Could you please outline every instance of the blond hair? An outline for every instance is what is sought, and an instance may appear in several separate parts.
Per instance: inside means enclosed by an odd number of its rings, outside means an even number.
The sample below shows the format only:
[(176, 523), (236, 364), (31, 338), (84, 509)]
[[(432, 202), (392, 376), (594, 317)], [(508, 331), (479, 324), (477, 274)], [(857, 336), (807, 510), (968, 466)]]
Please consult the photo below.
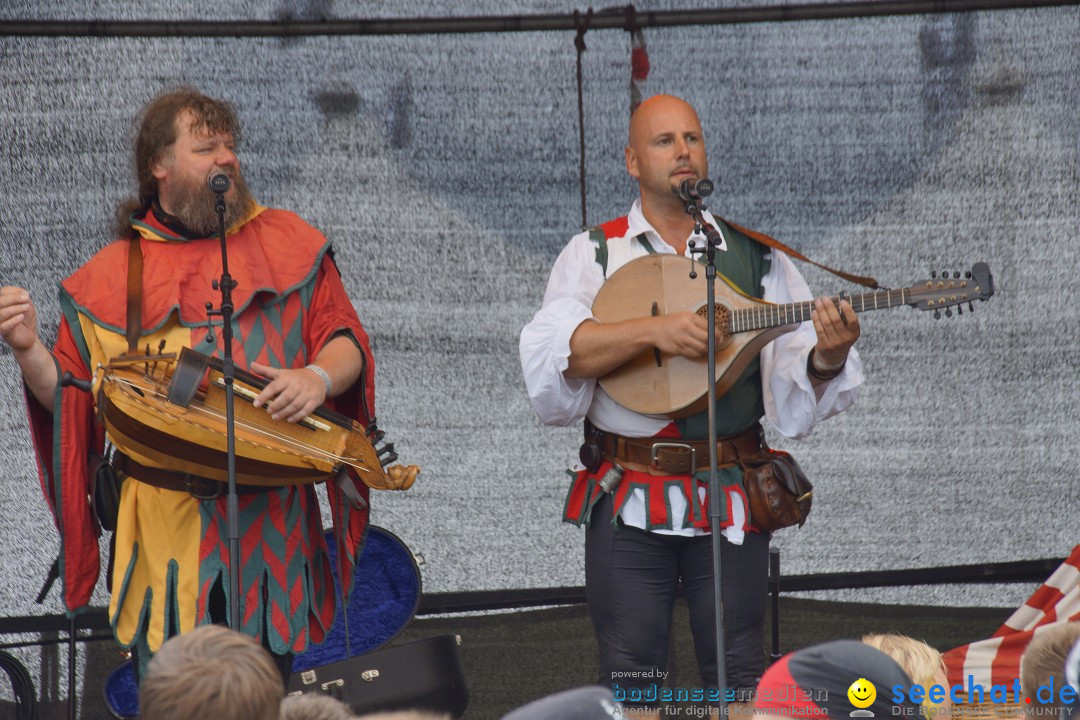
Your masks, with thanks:
[(281, 674), (267, 650), (252, 639), (221, 626), (206, 625), (168, 640), (151, 660), (145, 677), (140, 687), (140, 720), (202, 720), (209, 717), (218, 720), (276, 720), (284, 690)]
[(306, 693), (298, 695), (291, 695), (284, 698), (280, 704), (279, 720), (350, 720), (356, 717), (348, 705), (330, 696), (310, 693)]
[[(1070, 651), (1076, 643), (1080, 641), (1080, 622), (1068, 622), (1055, 625), (1035, 634), (1022, 655), (1020, 665), (1020, 674), (1021, 688), (1025, 697), (1031, 698), (1031, 703), (1026, 705), (1027, 709), (1033, 711), (1035, 707), (1061, 707), (1059, 690), (1065, 683), (1065, 663)], [(1038, 687), (1053, 683), (1054, 695), (1049, 702), (1042, 702), (1037, 696)]]
[(451, 720), (450, 714), (432, 711), (406, 710), (358, 716), (358, 720)]
[(941, 653), (924, 642), (907, 636), (896, 634), (869, 634), (862, 637), (862, 642), (883, 652), (897, 662), (914, 683), (928, 687), (935, 684), (937, 673), (946, 674), (945, 664)]

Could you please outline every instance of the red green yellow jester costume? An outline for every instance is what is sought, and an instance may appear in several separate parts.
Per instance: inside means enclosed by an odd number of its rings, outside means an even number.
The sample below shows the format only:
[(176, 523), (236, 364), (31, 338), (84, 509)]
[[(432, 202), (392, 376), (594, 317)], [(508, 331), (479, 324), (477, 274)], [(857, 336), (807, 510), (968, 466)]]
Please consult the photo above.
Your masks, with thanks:
[[(373, 362), (368, 339), (347, 296), (323, 235), (290, 212), (257, 207), (250, 216), (228, 232), (229, 270), (236, 281), (233, 354), (238, 367), (247, 368), (253, 360), (274, 367), (297, 368), (312, 362), (327, 341), (345, 332), (364, 353), (365, 369), (358, 383), (328, 404), (334, 409), (366, 425), (374, 408)], [(123, 482), (116, 530), (109, 615), (118, 642), (148, 657), (168, 637), (209, 621), (208, 596), (216, 584), (228, 591), (228, 561), (224, 498), (205, 500), (129, 479)], [(240, 496), (240, 631), (265, 640), (274, 653), (300, 652), (323, 639), (335, 614), (334, 588), (314, 486), (292, 486)], [(60, 565), (64, 603), (70, 615), (87, 607), (99, 574), (98, 532), (88, 498), (91, 493), (87, 454), (104, 443), (91, 395), (75, 388), (58, 388), (52, 416), (31, 398), (27, 399), (42, 487), (61, 536)], [(221, 301), (210, 283), (221, 275), (220, 246), (216, 239), (185, 239), (159, 221), (152, 210), (132, 219), (144, 255), (141, 347), (165, 342), (166, 352), (188, 346), (207, 354), (220, 354), (221, 331), (208, 342), (205, 303)], [(127, 240), (112, 242), (60, 285), (62, 317), (54, 353), (58, 371), (89, 379), (93, 367), (125, 352)], [(367, 487), (356, 481), (366, 504), (353, 507), (333, 483), (326, 483), (345, 588), (349, 588), (368, 527)]]

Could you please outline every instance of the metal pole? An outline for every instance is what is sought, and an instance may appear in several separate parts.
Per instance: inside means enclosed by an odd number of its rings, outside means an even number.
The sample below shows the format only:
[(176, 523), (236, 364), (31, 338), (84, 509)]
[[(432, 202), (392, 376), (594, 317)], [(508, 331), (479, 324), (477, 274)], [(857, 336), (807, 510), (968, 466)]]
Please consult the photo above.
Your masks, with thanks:
[[(73, 21), (21, 20), (0, 21), (0, 35), (13, 36), (120, 37), (268, 37), (463, 34), (576, 30), (573, 13), (552, 14), (453, 17), (294, 20), (160, 21), (77, 20)], [(694, 10), (635, 11), (633, 27), (646, 28), (804, 21), (1057, 7), (1080, 5), (1080, 0), (901, 0), (871, 1), (795, 4), (747, 8), (721, 8)], [(628, 29), (628, 15), (620, 8), (615, 11), (594, 13), (589, 29)]]

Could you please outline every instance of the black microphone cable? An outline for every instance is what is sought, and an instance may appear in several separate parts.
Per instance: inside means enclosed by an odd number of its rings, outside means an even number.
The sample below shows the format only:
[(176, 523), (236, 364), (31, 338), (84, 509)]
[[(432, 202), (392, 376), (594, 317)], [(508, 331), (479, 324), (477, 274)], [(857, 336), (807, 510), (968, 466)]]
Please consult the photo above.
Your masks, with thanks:
[(35, 691), (32, 679), (23, 665), (16, 657), (5, 651), (0, 650), (0, 666), (7, 674), (11, 682), (14, 697), (17, 710), (16, 720), (38, 720), (39, 716)]

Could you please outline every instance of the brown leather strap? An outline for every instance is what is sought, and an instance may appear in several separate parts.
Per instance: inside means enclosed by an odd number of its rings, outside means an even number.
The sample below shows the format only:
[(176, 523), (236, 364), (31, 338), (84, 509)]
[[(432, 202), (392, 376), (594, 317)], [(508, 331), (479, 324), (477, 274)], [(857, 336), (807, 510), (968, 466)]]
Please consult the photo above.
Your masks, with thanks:
[[(120, 473), (133, 479), (159, 488), (188, 493), (193, 497), (200, 500), (206, 500), (226, 496), (227, 484), (203, 477), (164, 469), (146, 466), (117, 451), (113, 457), (113, 466)], [(238, 494), (243, 495), (271, 491), (280, 488), (271, 486), (243, 485), (237, 484)]]
[(881, 288), (877, 280), (871, 277), (860, 276), (841, 271), (816, 262), (769, 236), (759, 232), (745, 228), (722, 218), (718, 218), (733, 228), (746, 235), (757, 242), (768, 247), (779, 250), (799, 260), (809, 263), (846, 280), (873, 289)]
[[(600, 431), (597, 442), (605, 457), (617, 463), (624, 468), (657, 475), (677, 475), (688, 474), (708, 469), (710, 460), (708, 441), (692, 441), (675, 438), (636, 438)], [(736, 435), (719, 438), (717, 444), (717, 466), (731, 466), (743, 459), (760, 456), (764, 447), (763, 431), (758, 424)]]
[(138, 342), (141, 335), (141, 309), (143, 256), (141, 250), (141, 239), (136, 238), (129, 241), (128, 271), (127, 276), (127, 318), (126, 337), (128, 344), (128, 355), (139, 355)]

